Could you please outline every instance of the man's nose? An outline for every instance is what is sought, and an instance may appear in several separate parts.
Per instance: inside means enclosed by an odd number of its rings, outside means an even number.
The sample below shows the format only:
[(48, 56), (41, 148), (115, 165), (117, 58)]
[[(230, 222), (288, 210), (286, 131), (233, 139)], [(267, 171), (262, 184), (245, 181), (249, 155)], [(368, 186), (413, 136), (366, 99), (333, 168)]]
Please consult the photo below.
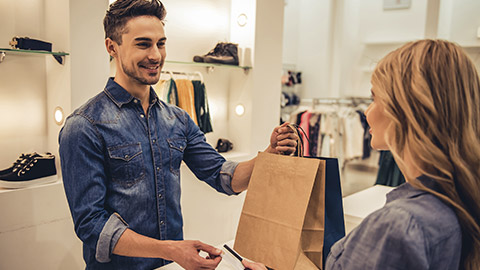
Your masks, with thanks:
[(152, 60), (158, 61), (162, 60), (162, 53), (161, 49), (155, 46), (151, 48), (153, 49), (151, 51), (150, 49), (149, 59)]

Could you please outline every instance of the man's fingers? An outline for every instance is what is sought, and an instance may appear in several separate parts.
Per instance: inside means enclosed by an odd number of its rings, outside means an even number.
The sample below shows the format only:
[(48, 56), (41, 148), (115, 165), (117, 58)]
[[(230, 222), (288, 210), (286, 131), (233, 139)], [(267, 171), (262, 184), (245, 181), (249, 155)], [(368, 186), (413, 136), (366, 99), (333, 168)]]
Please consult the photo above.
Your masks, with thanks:
[(287, 139), (296, 140), (294, 141), (298, 140), (298, 136), (296, 134), (292, 133), (283, 133), (278, 135), (277, 135), (276, 139), (278, 140), (276, 141), (281, 141)]
[(279, 131), (284, 129), (282, 128), (284, 128), (289, 124), (286, 122), (280, 125), (281, 126), (277, 126), (274, 128), (274, 132), (279, 133), (281, 132)]
[(199, 262), (200, 268), (203, 269), (215, 269), (221, 261), (222, 259), (219, 255), (218, 257), (211, 259), (213, 258), (206, 258), (200, 257)]
[(297, 141), (295, 140), (282, 140), (278, 142), (277, 141), (277, 146), (287, 146), (296, 147), (297, 145)]
[(281, 146), (277, 146), (275, 149), (279, 152), (285, 155), (289, 155), (295, 152), (296, 148), (294, 147)]
[(218, 256), (220, 255), (222, 251), (221, 250), (214, 247), (210, 245), (203, 243), (199, 241), (198, 240), (195, 244), (195, 248), (206, 252), (210, 254), (208, 255)]
[(281, 134), (286, 133), (294, 133), (293, 129), (290, 127), (278, 127), (277, 131), (276, 129), (277, 133)]

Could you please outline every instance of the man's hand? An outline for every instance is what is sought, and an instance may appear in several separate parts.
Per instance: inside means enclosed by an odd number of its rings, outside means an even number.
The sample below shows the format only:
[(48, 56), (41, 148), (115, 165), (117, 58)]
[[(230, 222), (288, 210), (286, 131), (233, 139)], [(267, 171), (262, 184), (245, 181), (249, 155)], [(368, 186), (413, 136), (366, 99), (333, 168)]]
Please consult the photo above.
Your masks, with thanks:
[(271, 135), (270, 140), (270, 146), (264, 151), (269, 153), (289, 155), (295, 152), (297, 144), (298, 137), (291, 128), (286, 125), (290, 124), (286, 122), (279, 126), (275, 127)]
[(249, 261), (243, 258), (242, 263), (246, 268), (246, 269), (255, 270), (267, 270), (267, 269), (264, 264)]
[[(199, 241), (185, 240), (186, 241), (172, 241), (172, 249), (170, 259), (174, 261), (178, 264), (184, 268), (188, 270), (203, 269), (215, 269), (221, 260), (220, 255), (222, 251), (214, 247), (206, 244)], [(199, 255), (199, 251), (203, 251), (209, 254), (207, 258), (204, 258)]]

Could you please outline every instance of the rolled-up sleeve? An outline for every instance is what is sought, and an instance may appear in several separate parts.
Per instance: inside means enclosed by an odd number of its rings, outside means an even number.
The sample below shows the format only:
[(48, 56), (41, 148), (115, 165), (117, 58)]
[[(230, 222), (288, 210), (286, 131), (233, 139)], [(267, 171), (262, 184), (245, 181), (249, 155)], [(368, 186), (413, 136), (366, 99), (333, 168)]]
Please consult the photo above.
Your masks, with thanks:
[(93, 124), (87, 118), (77, 114), (68, 118), (59, 135), (59, 149), (63, 180), (64, 187), (72, 216), (76, 234), (86, 247), (95, 250), (96, 258), (99, 262), (108, 262), (114, 247), (122, 234), (128, 226), (119, 215), (105, 210), (105, 200), (107, 189), (107, 185), (102, 141)]
[(128, 228), (128, 224), (121, 218), (119, 214), (115, 213), (110, 216), (110, 217), (107, 221), (101, 232), (97, 243), (96, 254), (96, 260), (103, 263), (110, 261), (110, 256), (112, 253), (115, 246), (123, 232)]
[(235, 170), (238, 165), (238, 162), (230, 161), (225, 161), (222, 166), (220, 173), (220, 182), (223, 189), (228, 195), (235, 195), (240, 193), (238, 193), (233, 191), (231, 183), (232, 182), (233, 174)]

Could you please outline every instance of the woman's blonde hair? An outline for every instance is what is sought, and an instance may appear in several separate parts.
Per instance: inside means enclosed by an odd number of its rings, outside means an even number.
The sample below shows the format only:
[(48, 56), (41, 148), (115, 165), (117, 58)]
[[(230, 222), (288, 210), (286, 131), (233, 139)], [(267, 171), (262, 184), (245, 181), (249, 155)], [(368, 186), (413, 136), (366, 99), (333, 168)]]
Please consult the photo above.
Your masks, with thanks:
[[(384, 105), (386, 114), (392, 121), (388, 128), (386, 141), (400, 168), (409, 182), (417, 188), (430, 192), (452, 207), (458, 217), (462, 232), (462, 250), (461, 269), (480, 270), (480, 96), (480, 84), (475, 65), (460, 47), (450, 42), (442, 40), (421, 40), (415, 42), (411, 42), (392, 52), (379, 62), (372, 76), (372, 84), (380, 90), (374, 93), (379, 101)], [(403, 158), (407, 151), (411, 154), (413, 169), (435, 180), (440, 188), (438, 192), (428, 188), (414, 179), (409, 179)]]

